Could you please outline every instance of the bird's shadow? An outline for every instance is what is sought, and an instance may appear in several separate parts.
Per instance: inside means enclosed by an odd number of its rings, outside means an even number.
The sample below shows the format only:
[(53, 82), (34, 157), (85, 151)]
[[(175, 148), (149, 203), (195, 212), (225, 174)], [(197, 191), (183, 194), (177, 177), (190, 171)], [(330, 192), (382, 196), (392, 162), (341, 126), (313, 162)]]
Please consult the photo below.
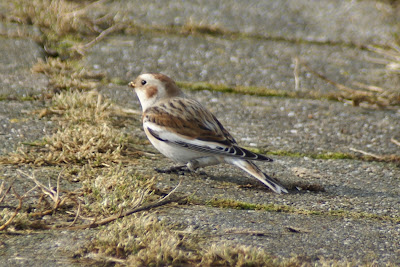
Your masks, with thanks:
[[(208, 179), (219, 182), (225, 182), (237, 184), (240, 188), (247, 189), (251, 189), (267, 191), (272, 191), (262, 183), (256, 179), (248, 176), (246, 174), (242, 174), (238, 172), (237, 175), (230, 175), (225, 172), (218, 171), (218, 168), (211, 169), (212, 167), (205, 168), (199, 169), (195, 171), (191, 171), (185, 166), (174, 166), (166, 168), (154, 168), (155, 171), (161, 174), (183, 175), (187, 176), (188, 175), (204, 179)], [(276, 180), (280, 183), (291, 193), (321, 192), (327, 192), (322, 185), (315, 183), (309, 183), (300, 181), (293, 183), (283, 183), (272, 174), (272, 178)]]

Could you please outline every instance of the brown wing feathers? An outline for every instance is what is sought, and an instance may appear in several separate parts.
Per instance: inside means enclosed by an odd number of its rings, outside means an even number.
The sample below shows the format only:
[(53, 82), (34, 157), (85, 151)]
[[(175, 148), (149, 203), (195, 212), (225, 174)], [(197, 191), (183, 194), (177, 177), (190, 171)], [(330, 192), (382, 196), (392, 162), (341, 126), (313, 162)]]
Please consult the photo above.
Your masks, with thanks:
[[(254, 160), (271, 161), (273, 160), (263, 155), (254, 153), (246, 149), (239, 147), (234, 139), (216, 118), (216, 117), (199, 104), (196, 100), (184, 99), (191, 105), (185, 105), (181, 98), (174, 98), (161, 104), (156, 107), (151, 107), (146, 110), (143, 115), (143, 122), (147, 121), (166, 128), (175, 133), (182, 136), (183, 139), (205, 141), (214, 143), (216, 146), (206, 146), (189, 142), (179, 141), (172, 142), (177, 145), (201, 152), (210, 152), (228, 156), (237, 157)], [(162, 139), (156, 132), (148, 128), (149, 133), (161, 141), (171, 142), (171, 141)]]

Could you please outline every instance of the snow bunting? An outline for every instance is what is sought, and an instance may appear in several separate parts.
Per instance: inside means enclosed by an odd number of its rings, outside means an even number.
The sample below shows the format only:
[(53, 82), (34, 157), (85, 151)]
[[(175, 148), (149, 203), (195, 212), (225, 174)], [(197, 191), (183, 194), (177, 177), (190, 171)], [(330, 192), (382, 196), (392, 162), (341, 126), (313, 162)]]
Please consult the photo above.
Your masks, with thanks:
[(222, 125), (215, 116), (195, 100), (187, 98), (173, 80), (162, 74), (142, 74), (128, 84), (135, 89), (143, 110), (143, 128), (148, 138), (155, 148), (159, 150), (162, 154), (178, 163), (182, 164), (192, 171), (198, 168), (223, 163), (229, 163), (240, 168), (256, 178), (277, 193), (287, 193), (286, 189), (276, 181), (261, 171), (252, 161), (273, 161), (264, 155), (257, 154), (238, 146), (237, 142)]

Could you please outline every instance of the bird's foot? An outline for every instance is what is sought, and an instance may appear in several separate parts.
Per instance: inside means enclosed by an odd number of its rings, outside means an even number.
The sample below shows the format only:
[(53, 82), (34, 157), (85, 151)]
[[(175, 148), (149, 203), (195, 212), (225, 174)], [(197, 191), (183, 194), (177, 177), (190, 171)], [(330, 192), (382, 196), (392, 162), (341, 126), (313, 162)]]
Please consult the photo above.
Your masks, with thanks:
[(155, 168), (153, 169), (159, 173), (165, 173), (170, 174), (172, 173), (179, 174), (181, 175), (187, 173), (185, 172), (190, 172), (192, 171), (188, 169), (186, 165), (181, 165), (183, 166), (173, 166), (169, 168), (163, 169)]

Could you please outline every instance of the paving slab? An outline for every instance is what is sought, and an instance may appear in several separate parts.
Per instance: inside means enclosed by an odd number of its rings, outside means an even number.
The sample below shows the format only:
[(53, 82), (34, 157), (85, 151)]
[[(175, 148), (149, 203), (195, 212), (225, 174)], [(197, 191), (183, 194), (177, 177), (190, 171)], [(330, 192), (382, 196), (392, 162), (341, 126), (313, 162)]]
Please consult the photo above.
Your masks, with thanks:
[(82, 260), (78, 261), (74, 257), (77, 250), (90, 243), (91, 237), (89, 236), (94, 230), (82, 230), (80, 231), (34, 231), (30, 233), (1, 234), (0, 249), (0, 260), (1, 258), (0, 266), (4, 267), (13, 266), (92, 266), (93, 263), (86, 262)]
[(25, 101), (21, 102), (17, 101), (0, 101), (0, 155), (4, 155), (16, 149), (22, 142), (27, 143), (40, 140), (45, 136), (51, 134), (56, 123), (53, 122), (46, 119), (39, 119), (38, 114), (34, 114), (33, 112), (45, 107), (44, 103), (37, 101)]
[(196, 25), (217, 26), (230, 31), (254, 34), (260, 36), (293, 40), (297, 39), (310, 41), (327, 42), (342, 42), (366, 45), (371, 43), (382, 44), (387, 44), (395, 40), (395, 35), (398, 31), (399, 14), (400, 10), (388, 2), (382, 1), (337, 1), (333, 0), (313, 1), (302, 0), (266, 1), (249, 2), (245, 0), (234, 1), (226, 0), (219, 1), (207, 0), (188, 1), (172, 0), (166, 1), (162, 0), (145, 2), (138, 0), (133, 1), (127, 0), (110, 2), (109, 8), (114, 11), (139, 25), (159, 26), (192, 24)]
[(352, 47), (297, 43), (282, 41), (251, 39), (237, 39), (233, 40), (216, 37), (192, 36), (175, 36), (160, 34), (143, 34), (130, 36), (115, 36), (99, 43), (89, 50), (87, 56), (83, 61), (87, 67), (107, 73), (110, 78), (128, 81), (140, 74), (146, 72), (159, 72), (169, 75), (178, 81), (193, 82), (207, 82), (215, 84), (223, 84), (231, 86), (255, 86), (292, 92), (301, 91), (321, 93), (338, 93), (338, 89), (311, 73), (304, 67), (300, 67), (298, 72), (299, 88), (295, 88), (294, 59), (298, 57), (312, 68), (332, 80), (353, 88), (355, 82), (396, 90), (400, 77), (387, 72), (382, 65), (371, 62), (370, 58), (379, 56), (372, 52)]
[(35, 42), (31, 39), (12, 38), (0, 37), (0, 47), (3, 49), (0, 57), (0, 96), (6, 99), (27, 98), (37, 96), (41, 94), (48, 84), (48, 79), (44, 74), (32, 73), (31, 68), (40, 58), (44, 60), (45, 56), (44, 50)]
[(0, 155), (12, 151), (22, 142), (30, 142), (41, 139), (45, 135), (50, 133), (53, 123), (49, 121), (38, 119), (38, 115), (33, 112), (44, 107), (45, 103), (42, 101), (32, 101), (33, 98), (41, 95), (48, 85), (48, 79), (44, 74), (32, 73), (31, 68), (39, 59), (44, 59), (45, 54), (43, 50), (36, 42), (31, 39), (0, 37), (0, 46), (2, 51), (0, 59)]
[(219, 244), (223, 243), (231, 245), (239, 244), (252, 246), (264, 249), (274, 256), (287, 257), (300, 256), (305, 262), (309, 261), (315, 263), (319, 261), (336, 260), (342, 263), (346, 261), (382, 265), (386, 263), (400, 264), (399, 250), (400, 238), (400, 225), (384, 222), (378, 224), (374, 221), (369, 221), (353, 219), (344, 219), (316, 216), (296, 215), (258, 211), (221, 209), (198, 206), (179, 207), (164, 209), (158, 212), (158, 218), (162, 221), (181, 225), (184, 232), (198, 234), (201, 240), (209, 244), (215, 243)]

